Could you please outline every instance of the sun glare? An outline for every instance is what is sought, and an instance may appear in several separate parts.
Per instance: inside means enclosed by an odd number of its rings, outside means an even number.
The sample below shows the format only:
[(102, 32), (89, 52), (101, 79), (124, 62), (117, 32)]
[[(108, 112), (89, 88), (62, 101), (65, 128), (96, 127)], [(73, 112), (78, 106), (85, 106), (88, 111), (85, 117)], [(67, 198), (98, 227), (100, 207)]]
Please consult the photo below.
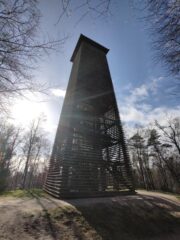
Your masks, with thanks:
[(42, 114), (48, 115), (47, 114), (47, 107), (46, 107), (44, 102), (38, 102), (32, 97), (31, 97), (27, 99), (17, 99), (12, 107), (12, 121), (16, 124), (21, 124), (24, 126), (28, 125), (32, 120), (37, 118)]
[(66, 91), (58, 88), (56, 89), (51, 89), (51, 91), (54, 96), (61, 97), (65, 97)]
[(25, 99), (17, 99), (12, 107), (11, 112), (11, 118), (10, 122), (11, 122), (15, 125), (21, 126), (23, 128), (27, 128), (29, 127), (31, 122), (41, 116), (44, 116), (45, 120), (44, 122), (43, 120), (41, 127), (49, 134), (49, 138), (52, 142), (57, 127), (57, 123), (53, 118), (53, 113), (49, 107), (46, 101), (42, 101), (42, 96), (40, 96), (28, 95), (28, 99), (24, 98)]

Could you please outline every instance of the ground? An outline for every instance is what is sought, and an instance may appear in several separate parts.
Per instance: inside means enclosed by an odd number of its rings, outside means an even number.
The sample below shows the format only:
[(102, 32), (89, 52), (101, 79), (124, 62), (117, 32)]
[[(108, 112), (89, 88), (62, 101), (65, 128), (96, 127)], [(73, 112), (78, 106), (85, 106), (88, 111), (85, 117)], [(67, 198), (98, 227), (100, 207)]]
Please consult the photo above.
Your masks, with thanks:
[(0, 197), (0, 240), (31, 240), (35, 239), (42, 240), (100, 240), (139, 240), (143, 239), (148, 240), (176, 240), (180, 239), (180, 202), (176, 196), (167, 194), (143, 191), (137, 191), (136, 195), (123, 196), (100, 198), (80, 199), (64, 201), (53, 198), (45, 194), (41, 195), (32, 193), (18, 196), (12, 194)]

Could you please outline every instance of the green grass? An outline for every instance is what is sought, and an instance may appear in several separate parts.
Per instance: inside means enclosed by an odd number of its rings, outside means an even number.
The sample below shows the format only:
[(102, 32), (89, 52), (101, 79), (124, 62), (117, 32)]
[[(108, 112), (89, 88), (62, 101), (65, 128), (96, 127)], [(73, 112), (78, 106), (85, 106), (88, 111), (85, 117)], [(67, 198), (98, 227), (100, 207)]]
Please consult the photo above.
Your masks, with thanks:
[(0, 193), (0, 197), (13, 197), (20, 198), (27, 197), (31, 198), (36, 197), (41, 197), (45, 196), (45, 194), (42, 189), (33, 188), (33, 189), (26, 190), (22, 190), (20, 189), (11, 191), (7, 191)]
[(176, 195), (176, 197), (180, 202), (180, 195)]

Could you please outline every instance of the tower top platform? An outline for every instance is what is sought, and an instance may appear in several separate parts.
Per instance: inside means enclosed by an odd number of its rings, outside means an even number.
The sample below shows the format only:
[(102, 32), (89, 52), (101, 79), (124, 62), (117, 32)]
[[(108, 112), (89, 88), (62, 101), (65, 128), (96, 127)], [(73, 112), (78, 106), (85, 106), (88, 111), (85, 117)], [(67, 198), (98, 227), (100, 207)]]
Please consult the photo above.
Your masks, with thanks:
[(72, 62), (73, 62), (76, 55), (79, 49), (79, 48), (83, 42), (85, 42), (97, 48), (98, 48), (106, 54), (108, 53), (109, 49), (108, 49), (105, 47), (94, 41), (87, 37), (82, 34), (81, 34), (77, 43), (74, 51), (70, 60)]

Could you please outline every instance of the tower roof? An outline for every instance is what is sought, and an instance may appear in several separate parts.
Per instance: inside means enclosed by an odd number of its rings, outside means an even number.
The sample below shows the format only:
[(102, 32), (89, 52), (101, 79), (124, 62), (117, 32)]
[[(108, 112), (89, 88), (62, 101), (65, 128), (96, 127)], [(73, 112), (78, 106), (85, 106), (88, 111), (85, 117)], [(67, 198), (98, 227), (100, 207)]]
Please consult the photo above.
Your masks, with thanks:
[(101, 50), (106, 54), (108, 54), (106, 53), (110, 50), (105, 47), (94, 41), (87, 37), (82, 34), (81, 34), (75, 48), (71, 58), (70, 61), (73, 62), (76, 55), (78, 51), (80, 46), (81, 46), (82, 42), (86, 42), (91, 45), (95, 47), (100, 49)]

